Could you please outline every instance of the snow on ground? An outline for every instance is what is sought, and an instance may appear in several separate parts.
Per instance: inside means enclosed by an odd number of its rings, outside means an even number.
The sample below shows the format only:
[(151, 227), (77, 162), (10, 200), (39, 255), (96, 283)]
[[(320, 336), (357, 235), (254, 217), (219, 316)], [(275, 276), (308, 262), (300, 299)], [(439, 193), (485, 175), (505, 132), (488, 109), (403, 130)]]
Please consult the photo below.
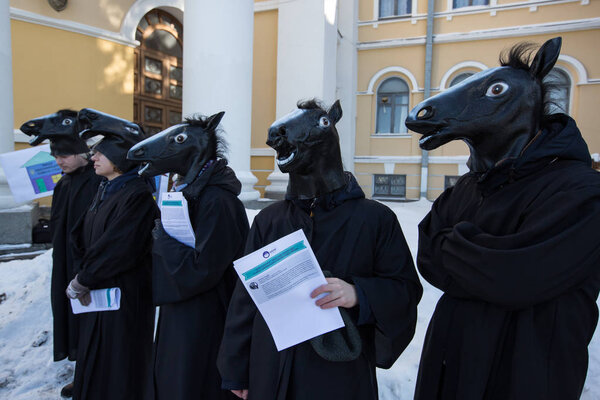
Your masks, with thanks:
[[(72, 378), (74, 365), (68, 361), (52, 362), (52, 318), (49, 299), (51, 264), (51, 250), (32, 260), (22, 260), (0, 263), (0, 399), (23, 400), (54, 400), (59, 398), (60, 388)], [(421, 350), (428, 322), (441, 293), (423, 280), (424, 294), (419, 306), (419, 316), (414, 339), (392, 368), (388, 370), (377, 370), (381, 400), (412, 400)], [(414, 257), (417, 247), (417, 225), (431, 207), (431, 202), (424, 200), (418, 202), (398, 203), (384, 203), (395, 211)], [(589, 348), (590, 358), (588, 376), (581, 400), (600, 400), (600, 330), (597, 329)], [(247, 210), (248, 217), (251, 221), (259, 211)]]

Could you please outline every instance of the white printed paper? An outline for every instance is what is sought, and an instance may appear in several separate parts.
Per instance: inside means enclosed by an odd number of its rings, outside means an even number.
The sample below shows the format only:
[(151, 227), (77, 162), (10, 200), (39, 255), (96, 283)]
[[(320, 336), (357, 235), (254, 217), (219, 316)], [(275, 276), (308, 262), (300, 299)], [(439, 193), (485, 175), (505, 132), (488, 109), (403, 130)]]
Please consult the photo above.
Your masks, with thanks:
[(308, 242), (302, 230), (298, 230), (234, 262), (234, 267), (245, 287), (267, 324), (279, 351), (344, 326), (338, 307), (324, 310), (315, 304), (316, 299), (309, 297), (312, 291), (327, 282)]
[(106, 311), (112, 311), (120, 309), (121, 293), (119, 288), (109, 288), (105, 289), (90, 290), (91, 302), (88, 306), (83, 306), (78, 299), (70, 299), (73, 313), (76, 314), (91, 312)]
[(166, 232), (172, 237), (184, 244), (191, 247), (195, 247), (195, 235), (190, 220), (187, 202), (182, 192), (163, 192), (161, 195), (160, 210), (161, 208), (161, 222)]
[(20, 203), (43, 197), (51, 196), (55, 186), (62, 176), (61, 168), (57, 164), (55, 160), (51, 155), (49, 145), (41, 145), (22, 150), (0, 154), (0, 161), (15, 202)]

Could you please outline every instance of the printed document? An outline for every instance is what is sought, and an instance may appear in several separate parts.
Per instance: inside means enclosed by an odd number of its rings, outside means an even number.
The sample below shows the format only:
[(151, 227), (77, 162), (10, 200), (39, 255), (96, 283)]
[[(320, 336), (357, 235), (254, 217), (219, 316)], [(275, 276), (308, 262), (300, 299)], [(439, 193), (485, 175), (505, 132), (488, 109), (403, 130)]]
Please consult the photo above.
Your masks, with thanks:
[(191, 247), (195, 247), (195, 234), (192, 227), (189, 216), (188, 205), (186, 200), (182, 192), (163, 192), (161, 195), (160, 207), (161, 213), (161, 222), (166, 232), (172, 237), (184, 244)]
[(279, 351), (344, 326), (338, 307), (324, 310), (315, 304), (316, 299), (310, 298), (310, 293), (319, 286), (327, 282), (303, 231), (300, 229), (234, 262), (234, 267), (245, 287), (267, 324)]
[(83, 306), (78, 299), (70, 299), (73, 313), (76, 314), (91, 312), (118, 310), (120, 307), (121, 293), (119, 288), (108, 288), (106, 289), (90, 290), (91, 302), (88, 306)]

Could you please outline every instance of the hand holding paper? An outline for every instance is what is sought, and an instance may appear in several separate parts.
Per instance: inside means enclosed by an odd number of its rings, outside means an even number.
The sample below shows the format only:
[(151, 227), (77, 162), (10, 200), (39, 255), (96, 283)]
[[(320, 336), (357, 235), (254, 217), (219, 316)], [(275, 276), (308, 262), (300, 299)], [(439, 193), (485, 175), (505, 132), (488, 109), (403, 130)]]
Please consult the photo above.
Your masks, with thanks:
[(324, 293), (329, 293), (325, 296), (323, 296), (316, 301), (315, 304), (323, 309), (327, 309), (337, 307), (351, 308), (355, 306), (358, 301), (355, 287), (341, 279), (337, 278), (326, 278), (328, 283), (320, 286), (311, 292), (311, 298), (315, 298)]

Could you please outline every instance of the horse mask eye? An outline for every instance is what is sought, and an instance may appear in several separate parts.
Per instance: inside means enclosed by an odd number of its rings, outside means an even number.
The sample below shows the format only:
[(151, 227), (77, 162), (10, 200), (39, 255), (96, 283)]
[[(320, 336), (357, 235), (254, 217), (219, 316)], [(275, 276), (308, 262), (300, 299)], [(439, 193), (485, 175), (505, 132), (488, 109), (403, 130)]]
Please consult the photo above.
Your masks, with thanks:
[(329, 119), (325, 116), (322, 116), (319, 120), (319, 125), (321, 128), (325, 128), (329, 127), (330, 123)]
[(502, 82), (498, 82), (493, 84), (487, 89), (486, 96), (491, 97), (496, 97), (502, 94), (507, 91), (509, 87), (507, 83)]
[(184, 143), (187, 138), (187, 134), (183, 133), (179, 133), (181, 134), (176, 135), (174, 140), (175, 140), (176, 143)]
[(67, 118), (63, 120), (62, 123), (63, 126), (68, 126), (72, 124), (73, 122), (73, 120), (69, 118)]

